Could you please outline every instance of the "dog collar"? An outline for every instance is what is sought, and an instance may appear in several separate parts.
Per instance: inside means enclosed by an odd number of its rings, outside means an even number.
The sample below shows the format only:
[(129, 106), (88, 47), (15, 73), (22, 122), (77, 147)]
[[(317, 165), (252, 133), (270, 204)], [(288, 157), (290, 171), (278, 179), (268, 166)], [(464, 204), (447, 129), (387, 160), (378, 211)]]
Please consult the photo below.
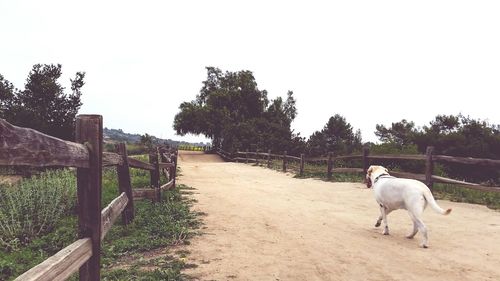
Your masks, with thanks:
[(376, 177), (374, 180), (373, 184), (375, 184), (379, 179), (380, 178), (383, 176), (386, 176), (393, 177), (388, 174), (386, 173), (383, 174), (382, 174)]

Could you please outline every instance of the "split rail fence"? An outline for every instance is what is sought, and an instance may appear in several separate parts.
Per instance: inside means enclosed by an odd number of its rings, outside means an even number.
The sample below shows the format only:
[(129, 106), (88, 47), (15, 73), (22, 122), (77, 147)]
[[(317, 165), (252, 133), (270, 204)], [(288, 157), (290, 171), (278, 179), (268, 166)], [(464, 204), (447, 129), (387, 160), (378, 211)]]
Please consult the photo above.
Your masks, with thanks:
[[(374, 160), (412, 160), (425, 161), (425, 173), (423, 174), (395, 171), (391, 171), (391, 174), (395, 176), (419, 180), (426, 184), (432, 189), (433, 183), (442, 183), (458, 185), (477, 190), (495, 192), (500, 192), (500, 187), (487, 186), (434, 175), (434, 163), (457, 163), (467, 165), (473, 165), (486, 166), (500, 168), (500, 160), (465, 157), (458, 157), (442, 155), (435, 155), (433, 146), (428, 146), (425, 155), (419, 154), (412, 155), (408, 154), (394, 155), (370, 155), (369, 148), (363, 147), (363, 154), (336, 156), (330, 152), (327, 157), (306, 158), (302, 153), (300, 157), (288, 155), (286, 151), (282, 154), (272, 154), (270, 150), (263, 152), (239, 151), (232, 153), (219, 149), (215, 151), (219, 155), (226, 161), (253, 163), (265, 165), (270, 169), (273, 164), (273, 160), (278, 159), (282, 160), (282, 171), (286, 172), (291, 161), (298, 162), (298, 172), (301, 177), (304, 173), (304, 167), (305, 163), (317, 163), (326, 162), (326, 174), (328, 179), (332, 179), (335, 173), (357, 173), (365, 175), (369, 166), (374, 163)], [(358, 158), (362, 163), (362, 167), (350, 167), (352, 168), (341, 167), (335, 168), (334, 164), (336, 160), (353, 160)]]
[[(0, 166), (61, 167), (76, 167), (77, 182), (78, 218), (78, 240), (16, 278), (17, 281), (34, 280), (64, 280), (79, 271), (79, 280), (92, 281), (100, 280), (100, 264), (101, 242), (120, 214), (124, 224), (130, 224), (134, 218), (134, 207), (133, 200), (144, 198), (148, 198), (156, 202), (161, 201), (161, 191), (175, 188), (175, 182), (177, 163), (177, 151), (159, 147), (149, 157), (149, 164), (127, 156), (125, 143), (116, 144), (117, 153), (103, 152), (103, 128), (102, 115), (78, 115), (76, 121), (76, 142), (71, 142), (52, 137), (31, 129), (14, 126), (0, 118)], [(101, 209), (101, 197), (102, 171), (104, 166), (115, 166), (117, 170), (119, 195), (105, 208)], [(150, 188), (132, 188), (129, 167), (150, 171)], [(166, 184), (160, 185), (160, 178), (162, 172), (168, 180)]]

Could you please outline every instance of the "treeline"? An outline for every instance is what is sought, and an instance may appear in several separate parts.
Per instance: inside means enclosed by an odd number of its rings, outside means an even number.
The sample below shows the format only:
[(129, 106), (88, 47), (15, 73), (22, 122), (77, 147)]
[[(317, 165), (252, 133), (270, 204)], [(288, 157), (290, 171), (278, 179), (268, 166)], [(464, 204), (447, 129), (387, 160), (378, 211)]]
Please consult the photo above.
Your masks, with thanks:
[[(402, 151), (415, 151), (418, 153), (425, 153), (427, 146), (433, 146), (436, 154), (465, 157), (500, 159), (500, 126), (459, 114), (457, 115), (439, 115), (427, 125), (418, 128), (413, 122), (404, 119), (400, 121), (392, 123), (391, 126), (377, 125), (375, 133), (379, 138), (382, 143), (379, 147), (384, 147), (395, 152)], [(496, 184), (500, 183), (500, 173), (497, 169), (483, 166), (475, 167), (469, 165), (455, 164), (449, 164), (439, 166), (443, 171), (443, 173), (449, 176), (467, 181), (489, 183)]]
[(223, 73), (219, 68), (207, 67), (207, 80), (203, 82), (203, 86), (195, 100), (189, 102), (185, 102), (180, 105), (180, 111), (174, 118), (174, 128), (180, 136), (189, 133), (202, 134), (211, 139), (214, 147), (221, 147), (229, 151), (235, 151), (241, 149), (251, 149), (266, 148), (292, 151), (300, 146), (301, 138), (291, 130), (290, 126), (297, 113), (293, 92), (289, 91), (285, 99), (279, 97), (273, 100), (268, 100), (267, 91), (258, 89), (254, 76), (250, 71), (228, 72)]
[(62, 68), (60, 64), (55, 65), (51, 64), (36, 64), (29, 73), (23, 90), (18, 89), (0, 74), (0, 117), (17, 126), (32, 128), (47, 134), (66, 140), (74, 140), (73, 132), (77, 113), (82, 104), (80, 99), (81, 95), (81, 89), (84, 84), (85, 72), (76, 72), (74, 79), (70, 79), (71, 85), (71, 92), (67, 93), (64, 88), (58, 81), (62, 73)]
[(361, 134), (359, 130), (354, 133), (351, 125), (340, 115), (332, 116), (322, 130), (316, 132), (307, 140), (291, 129), (291, 124), (297, 115), (296, 101), (292, 91), (288, 91), (285, 98), (279, 97), (269, 101), (266, 90), (259, 90), (253, 74), (249, 71), (229, 72), (222, 72), (219, 68), (207, 67), (207, 80), (203, 82), (203, 86), (195, 100), (181, 104), (179, 113), (174, 118), (174, 128), (178, 134), (183, 135), (188, 133), (201, 134), (213, 140), (212, 145), (231, 152), (248, 149), (253, 151), (270, 149), (274, 152), (279, 153), (286, 151), (292, 155), (297, 155), (306, 151), (310, 155), (316, 156), (325, 154), (329, 151), (346, 154), (361, 149)]
[[(329, 152), (339, 155), (359, 153), (364, 145), (368, 145), (373, 153), (386, 154), (406, 154), (425, 153), (427, 146), (434, 146), (436, 154), (455, 156), (500, 159), (500, 127), (484, 121), (461, 115), (438, 115), (426, 125), (418, 128), (413, 122), (405, 120), (397, 121), (386, 127), (382, 124), (376, 125), (375, 132), (381, 143), (363, 143), (360, 131), (354, 129), (344, 117), (334, 113), (322, 128), (311, 135), (307, 139), (291, 129), (291, 124), (297, 115), (296, 101), (291, 90), (285, 98), (279, 97), (273, 100), (268, 99), (266, 90), (260, 90), (251, 71), (224, 72), (217, 68), (207, 67), (207, 78), (195, 100), (180, 104), (180, 111), (174, 118), (174, 128), (180, 136), (188, 133), (201, 134), (213, 140), (213, 146), (231, 152), (248, 149), (252, 151), (258, 150), (265, 151), (269, 149), (278, 154), (286, 151), (293, 156), (302, 153), (312, 157), (325, 155)], [(457, 178), (472, 181), (483, 181), (500, 182), (499, 172), (489, 168), (475, 168), (458, 164), (436, 167), (444, 174)], [(419, 163), (387, 163), (395, 167), (404, 166), (410, 170), (421, 169)]]
[(115, 144), (118, 142), (125, 142), (128, 154), (133, 155), (146, 154), (152, 151), (158, 146), (176, 147), (185, 146), (202, 147), (206, 145), (203, 143), (190, 143), (183, 141), (174, 141), (176, 140), (158, 138), (152, 135), (146, 133), (142, 135), (138, 134), (130, 134), (125, 132), (121, 129), (113, 129), (103, 128), (104, 140), (104, 147), (105, 151), (115, 152)]
[[(85, 76), (85, 72), (77, 72), (72, 80), (70, 79), (71, 86), (69, 91), (61, 85), (60, 80), (62, 73), (62, 66), (58, 64), (35, 64), (29, 72), (23, 89), (17, 88), (0, 73), (0, 117), (17, 126), (31, 128), (49, 135), (63, 139), (73, 141), (76, 116), (82, 104), (81, 99)], [(176, 146), (189, 143), (167, 139), (161, 139), (151, 135), (128, 134), (120, 130), (104, 128), (104, 148), (108, 151), (115, 151), (114, 143), (123, 141), (127, 143), (128, 154), (143, 154), (149, 152), (154, 145), (161, 145)], [(204, 145), (200, 143), (194, 145)]]

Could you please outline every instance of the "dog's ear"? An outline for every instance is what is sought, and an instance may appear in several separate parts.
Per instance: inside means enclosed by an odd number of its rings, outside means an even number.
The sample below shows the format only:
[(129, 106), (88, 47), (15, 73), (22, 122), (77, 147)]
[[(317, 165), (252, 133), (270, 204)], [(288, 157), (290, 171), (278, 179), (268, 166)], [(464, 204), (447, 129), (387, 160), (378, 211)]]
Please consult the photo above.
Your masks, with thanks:
[(367, 176), (369, 177), (371, 174), (374, 168), (373, 166), (370, 166), (367, 171)]
[(367, 188), (371, 188), (372, 185), (371, 178), (370, 178), (374, 168), (373, 166), (370, 166), (367, 171), (366, 178), (365, 177), (365, 182), (367, 186)]

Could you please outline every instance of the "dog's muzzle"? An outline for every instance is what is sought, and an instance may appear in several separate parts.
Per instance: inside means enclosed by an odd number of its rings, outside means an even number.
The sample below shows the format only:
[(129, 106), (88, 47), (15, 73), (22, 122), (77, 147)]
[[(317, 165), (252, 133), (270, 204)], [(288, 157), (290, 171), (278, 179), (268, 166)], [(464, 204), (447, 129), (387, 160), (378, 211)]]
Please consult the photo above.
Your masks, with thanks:
[(371, 188), (372, 184), (372, 182), (370, 178), (366, 178), (365, 180), (366, 186), (367, 184), (367, 188)]

